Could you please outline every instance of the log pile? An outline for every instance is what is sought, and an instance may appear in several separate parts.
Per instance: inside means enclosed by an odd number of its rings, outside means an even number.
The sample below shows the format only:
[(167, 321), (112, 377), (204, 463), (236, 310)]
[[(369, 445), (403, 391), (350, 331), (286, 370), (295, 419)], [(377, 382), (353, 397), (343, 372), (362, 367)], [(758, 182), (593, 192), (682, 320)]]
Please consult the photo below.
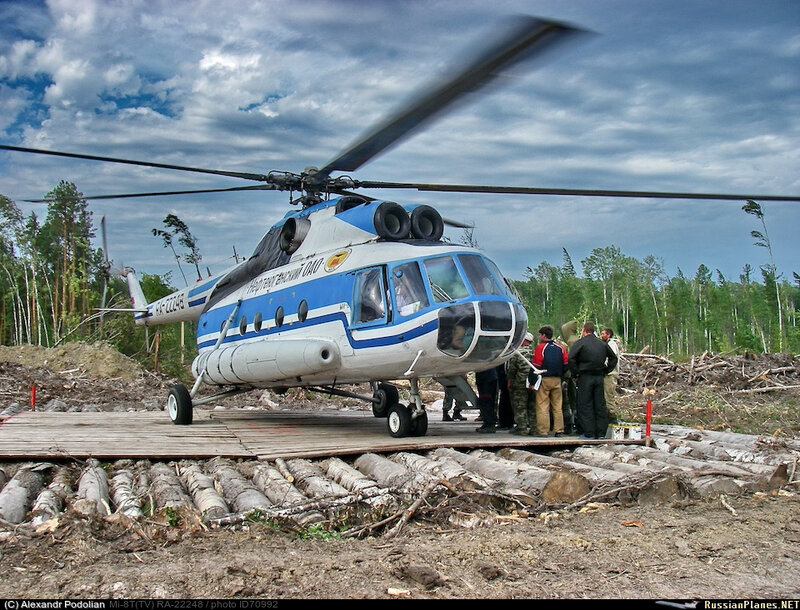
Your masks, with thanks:
[(690, 386), (705, 385), (718, 388), (730, 393), (743, 395), (793, 391), (800, 391), (800, 361), (789, 354), (759, 354), (729, 355), (704, 353), (699, 356), (693, 356), (689, 362), (675, 362), (666, 357), (645, 353), (625, 353), (621, 355), (622, 362), (619, 383), (621, 389), (640, 393), (646, 388), (661, 388), (672, 383)]
[[(363, 454), (352, 459), (330, 458), (319, 460), (234, 461), (220, 458), (164, 463), (121, 461), (108, 464), (90, 460), (83, 464), (26, 463), (0, 465), (0, 528), (39, 527), (73, 511), (100, 520), (114, 513), (134, 522), (167, 524), (172, 527), (187, 521), (174, 515), (192, 515), (192, 522), (207, 528), (229, 526), (255, 520), (273, 520), (299, 529), (336, 526), (347, 535), (396, 535), (413, 519), (470, 527), (515, 515), (529, 515), (574, 509), (592, 502), (631, 504), (671, 502), (679, 498), (711, 498), (722, 495), (748, 494), (785, 488), (796, 492), (799, 478), (800, 441), (655, 425), (652, 446), (600, 444), (542, 454), (516, 448), (463, 450), (441, 447), (425, 453)], [(154, 515), (171, 517), (154, 522)]]

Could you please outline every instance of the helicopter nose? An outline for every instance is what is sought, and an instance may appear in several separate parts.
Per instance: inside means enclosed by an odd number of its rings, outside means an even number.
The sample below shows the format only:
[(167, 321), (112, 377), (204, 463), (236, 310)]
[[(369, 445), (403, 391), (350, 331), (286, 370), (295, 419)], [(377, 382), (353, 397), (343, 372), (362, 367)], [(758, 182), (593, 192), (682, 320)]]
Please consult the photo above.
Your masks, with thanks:
[(455, 358), (463, 358), (470, 362), (490, 362), (518, 348), (527, 329), (527, 314), (520, 304), (504, 300), (477, 300), (444, 307), (438, 312), (439, 326), (437, 341), (437, 346), (440, 351)]

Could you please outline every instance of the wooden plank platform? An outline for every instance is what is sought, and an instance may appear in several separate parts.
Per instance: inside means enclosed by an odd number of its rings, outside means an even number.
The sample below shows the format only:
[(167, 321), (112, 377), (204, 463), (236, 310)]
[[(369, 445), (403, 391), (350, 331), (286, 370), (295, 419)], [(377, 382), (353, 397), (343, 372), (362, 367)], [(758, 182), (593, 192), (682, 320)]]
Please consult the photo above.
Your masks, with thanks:
[[(268, 459), (301, 457), (306, 458), (408, 450), (424, 450), (444, 446), (459, 448), (492, 447), (568, 447), (579, 444), (577, 437), (543, 438), (513, 436), (504, 430), (490, 435), (474, 432), (479, 423), (430, 421), (428, 433), (425, 437), (392, 438), (388, 433), (385, 419), (374, 418), (370, 412), (311, 412), (235, 410), (196, 411), (191, 426), (175, 426), (164, 412), (99, 413), (95, 412), (60, 413), (24, 412), (0, 424), (0, 459), (58, 459), (94, 457), (100, 459), (134, 458), (139, 459), (167, 459), (223, 457)], [(580, 441), (580, 444), (605, 444), (612, 440)], [(618, 444), (641, 444), (643, 441), (612, 441)]]
[(220, 420), (211, 420), (208, 412), (195, 412), (195, 423), (190, 426), (175, 426), (165, 412), (81, 412), (69, 413), (47, 412), (23, 412), (8, 419), (0, 425), (0, 458), (51, 459), (82, 458), (94, 457), (100, 459), (133, 458), (196, 458), (220, 455), (231, 457), (255, 457)]

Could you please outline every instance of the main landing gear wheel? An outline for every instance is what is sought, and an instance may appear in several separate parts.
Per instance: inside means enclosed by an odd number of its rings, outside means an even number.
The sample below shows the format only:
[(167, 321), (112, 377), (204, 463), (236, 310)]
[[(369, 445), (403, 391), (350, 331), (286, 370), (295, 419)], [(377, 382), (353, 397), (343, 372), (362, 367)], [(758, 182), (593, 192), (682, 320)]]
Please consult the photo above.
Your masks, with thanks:
[(391, 407), (399, 404), (399, 393), (396, 387), (381, 382), (373, 394), (373, 398), (380, 401), (372, 404), (373, 415), (378, 418), (386, 417)]
[(170, 390), (167, 402), (167, 410), (173, 423), (177, 425), (191, 425), (193, 418), (193, 413), (192, 400), (188, 391), (183, 385), (178, 384), (173, 386)]
[(407, 407), (401, 404), (396, 404), (389, 407), (387, 422), (389, 432), (392, 437), (398, 438), (407, 436), (411, 433), (412, 425), (411, 412)]

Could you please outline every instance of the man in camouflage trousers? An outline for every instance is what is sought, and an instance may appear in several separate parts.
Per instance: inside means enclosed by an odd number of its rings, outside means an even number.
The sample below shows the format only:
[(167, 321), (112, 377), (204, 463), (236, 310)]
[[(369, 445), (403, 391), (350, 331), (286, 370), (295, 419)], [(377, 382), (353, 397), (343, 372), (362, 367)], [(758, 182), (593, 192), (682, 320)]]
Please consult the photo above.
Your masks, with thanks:
[(527, 388), (528, 373), (531, 369), (530, 363), (532, 355), (531, 345), (533, 338), (532, 333), (527, 333), (517, 355), (516, 353), (508, 362), (507, 380), (514, 417), (515, 425), (510, 431), (511, 434), (522, 435), (528, 435), (531, 429), (536, 423), (536, 406), (535, 393)]

